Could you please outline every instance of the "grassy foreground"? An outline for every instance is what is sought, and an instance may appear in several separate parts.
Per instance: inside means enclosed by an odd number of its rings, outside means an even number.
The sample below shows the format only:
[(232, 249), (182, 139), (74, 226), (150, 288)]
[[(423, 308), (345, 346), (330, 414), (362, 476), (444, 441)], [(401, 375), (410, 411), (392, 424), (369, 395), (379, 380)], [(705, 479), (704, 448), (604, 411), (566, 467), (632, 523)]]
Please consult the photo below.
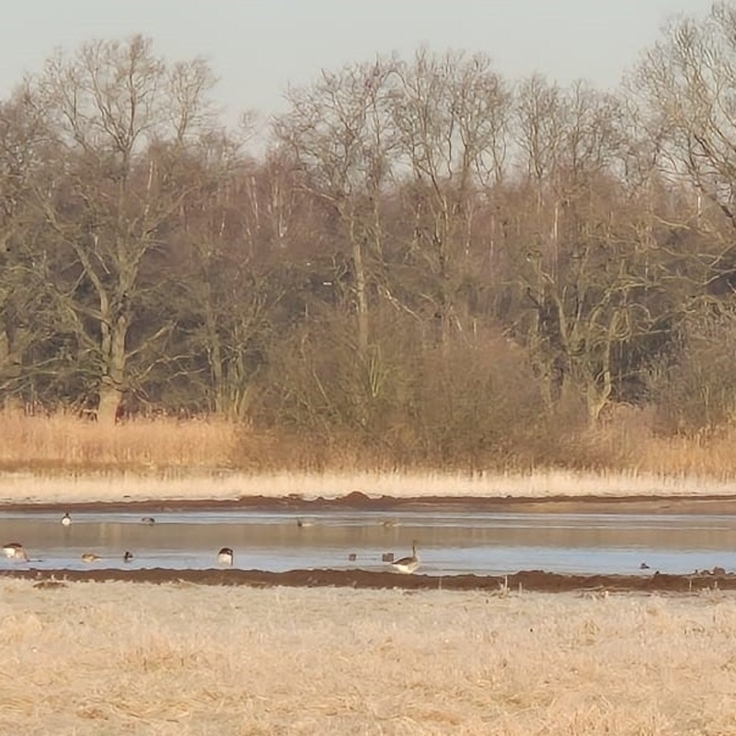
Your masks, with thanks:
[(736, 596), (716, 593), (671, 598), (625, 595), (521, 594), (379, 591), (336, 589), (259, 589), (113, 583), (78, 583), (56, 589), (35, 589), (31, 580), (0, 580), (0, 694), (0, 732), (31, 734), (315, 734), (493, 734), (515, 736), (570, 734), (645, 735), (736, 734), (736, 694), (732, 685), (736, 665)]

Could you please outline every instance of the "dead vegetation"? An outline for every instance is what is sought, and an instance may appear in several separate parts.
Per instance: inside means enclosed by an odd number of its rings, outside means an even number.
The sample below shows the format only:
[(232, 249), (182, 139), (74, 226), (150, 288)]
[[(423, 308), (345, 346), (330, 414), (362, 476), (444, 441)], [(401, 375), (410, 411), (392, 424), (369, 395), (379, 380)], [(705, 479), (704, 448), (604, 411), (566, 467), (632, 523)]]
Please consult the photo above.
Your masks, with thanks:
[(2, 654), (0, 732), (32, 734), (373, 734), (463, 733), (513, 736), (569, 734), (724, 734), (736, 731), (736, 697), (732, 687), (736, 655), (736, 597), (714, 593), (686, 597), (513, 594), (295, 589), (204, 588), (196, 586), (75, 583), (61, 589), (34, 589), (32, 581), (0, 580), (0, 650)]
[(695, 495), (732, 493), (732, 481), (736, 474), (736, 456), (732, 451), (736, 430), (705, 438), (663, 437), (655, 434), (648, 414), (631, 409), (619, 412), (595, 429), (586, 429), (575, 442), (555, 446), (565, 457), (549, 452), (546, 460), (530, 466), (491, 467), (486, 470), (394, 465), (389, 461), (338, 446), (319, 448), (306, 438), (285, 442), (226, 421), (144, 419), (107, 426), (65, 415), (37, 417), (10, 411), (0, 412), (0, 502), (35, 501), (59, 502), (149, 499), (230, 499), (245, 495), (339, 496), (355, 491), (372, 495), (409, 496), (521, 496), (544, 497), (554, 495)]

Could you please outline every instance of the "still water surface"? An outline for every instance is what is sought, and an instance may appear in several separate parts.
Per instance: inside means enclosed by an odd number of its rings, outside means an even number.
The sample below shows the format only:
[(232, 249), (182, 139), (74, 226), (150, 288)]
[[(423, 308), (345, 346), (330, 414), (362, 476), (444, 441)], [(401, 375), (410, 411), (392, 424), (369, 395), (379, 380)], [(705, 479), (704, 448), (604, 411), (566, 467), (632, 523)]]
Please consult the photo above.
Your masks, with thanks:
[[(393, 552), (397, 558), (410, 553), (412, 540), (417, 540), (422, 563), (419, 572), (432, 575), (469, 573), (497, 575), (535, 569), (561, 573), (610, 574), (692, 573), (695, 569), (736, 568), (736, 515), (675, 515), (437, 512), (422, 511), (401, 513), (328, 511), (304, 517), (305, 526), (299, 527), (294, 512), (210, 511), (155, 513), (155, 525), (142, 524), (142, 513), (77, 512), (70, 527), (62, 527), (59, 513), (35, 512), (0, 512), (0, 544), (17, 541), (25, 546), (31, 558), (30, 563), (17, 563), (0, 556), (0, 569), (27, 567), (46, 569), (87, 569), (91, 567), (198, 569), (216, 567), (216, 554), (223, 545), (234, 549), (236, 568), (276, 571), (310, 568), (385, 570), (390, 566), (382, 561), (382, 553)], [(81, 561), (81, 554), (92, 551), (103, 558), (91, 565)], [(122, 557), (127, 549), (135, 555), (133, 561), (124, 564)], [(642, 561), (651, 569), (640, 570)]]

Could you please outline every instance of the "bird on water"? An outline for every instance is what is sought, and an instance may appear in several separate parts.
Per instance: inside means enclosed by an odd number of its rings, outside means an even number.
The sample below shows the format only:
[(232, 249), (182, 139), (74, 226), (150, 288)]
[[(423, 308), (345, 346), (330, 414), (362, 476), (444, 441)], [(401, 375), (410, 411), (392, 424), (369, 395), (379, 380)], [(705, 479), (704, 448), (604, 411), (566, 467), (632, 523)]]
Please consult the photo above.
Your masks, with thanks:
[(27, 553), (21, 544), (17, 542), (12, 542), (4, 544), (3, 548), (3, 552), (8, 559), (19, 561), (28, 561), (28, 557)]
[(218, 564), (228, 566), (232, 566), (234, 557), (233, 552), (231, 548), (224, 547), (219, 550), (217, 561), (218, 559)]
[(414, 540), (412, 544), (412, 556), (404, 557), (398, 560), (391, 562), (393, 569), (398, 572), (405, 574), (412, 574), (419, 568), (420, 560), (416, 550), (416, 540)]
[(100, 556), (94, 553), (88, 552), (82, 554), (81, 559), (86, 563), (92, 563), (98, 561), (100, 558)]
[(65, 513), (61, 519), (61, 522), (62, 526), (67, 527), (71, 526), (72, 520), (69, 513), (67, 513), (69, 512)]
[(123, 561), (126, 562), (130, 562), (134, 557), (133, 553), (127, 550), (124, 553), (123, 557)]

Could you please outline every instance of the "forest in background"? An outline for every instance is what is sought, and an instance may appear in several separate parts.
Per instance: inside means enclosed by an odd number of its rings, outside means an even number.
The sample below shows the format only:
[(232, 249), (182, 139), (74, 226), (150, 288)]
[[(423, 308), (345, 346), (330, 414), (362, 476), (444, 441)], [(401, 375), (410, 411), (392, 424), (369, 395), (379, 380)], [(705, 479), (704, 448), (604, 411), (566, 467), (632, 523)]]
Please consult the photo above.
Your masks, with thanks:
[(615, 442), (585, 443), (618, 422), (636, 437), (687, 439), (696, 444), (724, 442), (736, 412), (736, 5), (717, 2), (708, 18), (675, 21), (613, 92), (580, 81), (564, 88), (540, 75), (514, 80), (502, 78), (487, 55), (420, 50), (410, 59), (380, 58), (323, 72), (312, 84), (287, 90), (287, 110), (270, 121), (266, 147), (255, 143), (247, 115), (237, 129), (227, 129), (212, 102), (214, 73), (202, 58), (172, 63), (157, 57), (151, 39), (103, 40), (51, 56), (40, 73), (27, 77), (0, 106), (0, 395), (9, 416), (80, 416), (105, 425), (151, 417), (224, 420), (235, 423), (250, 444), (288, 464), (284, 447), (302, 456), (318, 446), (327, 466), (331, 450), (359, 466), (465, 468), (607, 464), (620, 452)]

